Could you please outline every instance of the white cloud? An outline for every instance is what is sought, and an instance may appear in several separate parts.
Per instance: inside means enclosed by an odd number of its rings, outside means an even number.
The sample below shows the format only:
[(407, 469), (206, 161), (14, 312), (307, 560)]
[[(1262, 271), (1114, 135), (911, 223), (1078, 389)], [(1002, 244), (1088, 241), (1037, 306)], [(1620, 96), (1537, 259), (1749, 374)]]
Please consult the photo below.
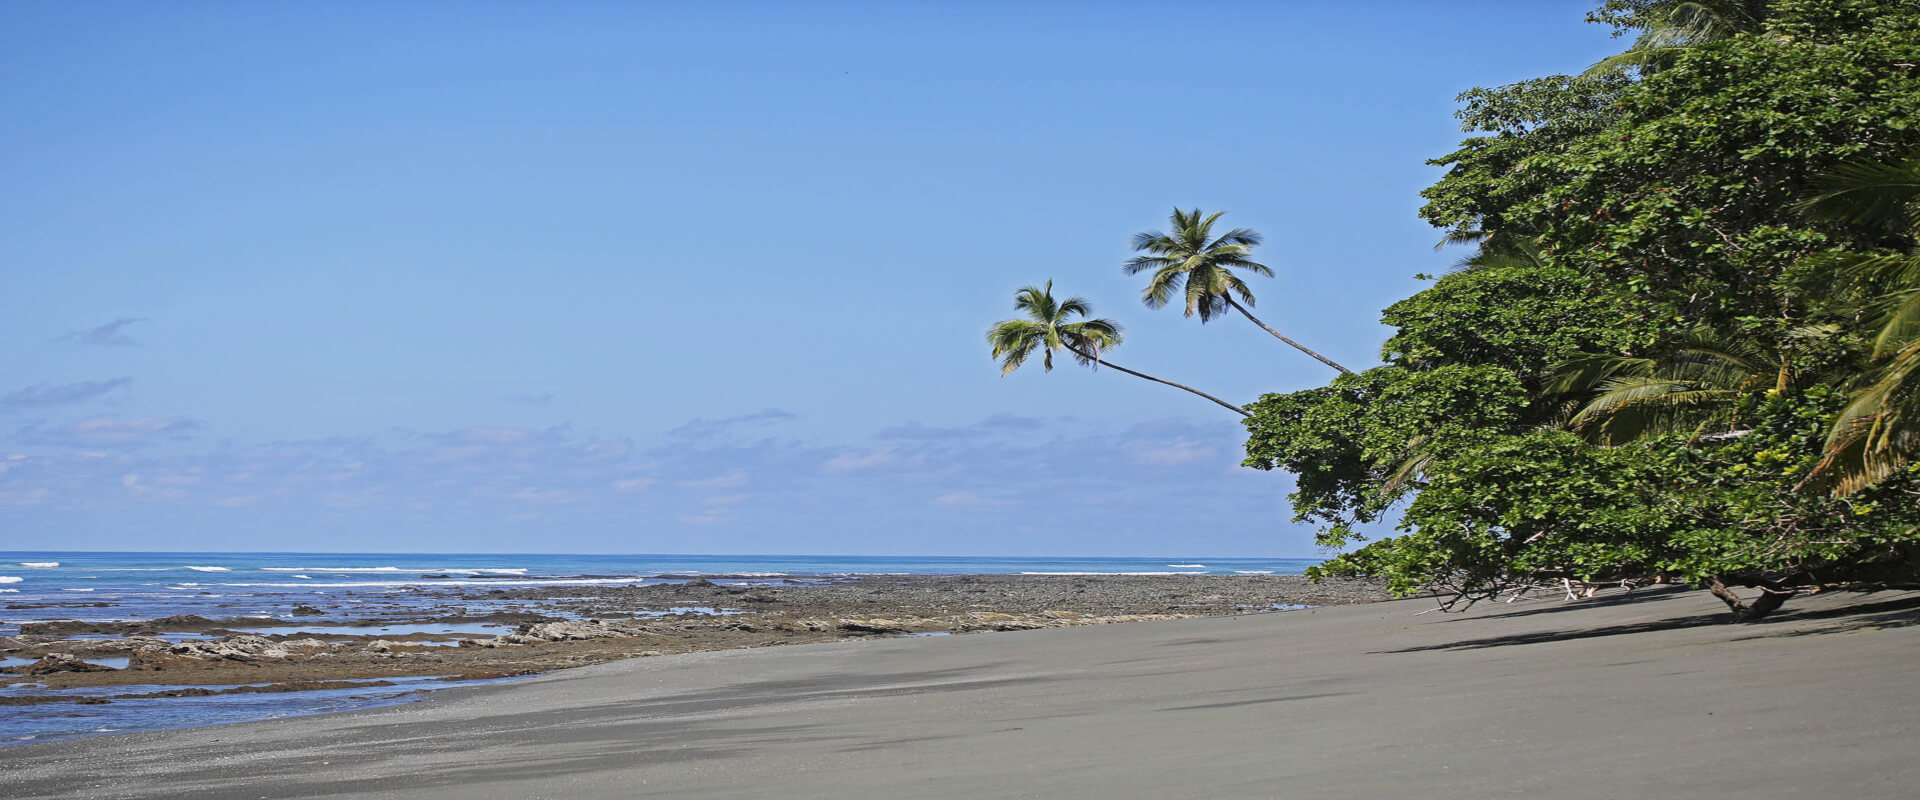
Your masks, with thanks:
[(538, 504), (568, 504), (580, 502), (586, 498), (577, 493), (564, 489), (527, 487), (515, 491), (508, 495), (512, 499), (523, 502)]
[(0, 396), (0, 413), (73, 405), (89, 401), (131, 384), (133, 380), (127, 376), (104, 381), (91, 381), (49, 386), (44, 385), (28, 387)]
[(161, 439), (183, 439), (202, 426), (197, 421), (179, 417), (153, 417), (121, 418), (102, 416), (90, 418), (55, 428), (47, 428), (36, 425), (23, 429), (15, 434), (15, 440), (28, 444), (78, 447), (109, 445), (137, 446)]
[(51, 491), (45, 488), (37, 487), (33, 488), (0, 490), (0, 507), (26, 508), (45, 504), (50, 499)]
[(870, 449), (864, 453), (847, 452), (835, 456), (823, 463), (822, 467), (827, 473), (834, 474), (864, 469), (889, 464), (895, 461), (894, 450), (890, 446)]
[(1004, 497), (996, 496), (986, 496), (972, 491), (959, 491), (940, 495), (931, 501), (931, 505), (947, 507), (977, 508), (1010, 505), (1012, 501)]
[(685, 480), (677, 482), (680, 486), (691, 488), (712, 488), (716, 489), (735, 488), (745, 485), (747, 479), (744, 471), (736, 470), (725, 474), (709, 478), (693, 480)]
[(1216, 452), (1212, 448), (1182, 436), (1164, 445), (1139, 450), (1134, 453), (1134, 460), (1139, 463), (1160, 466), (1171, 466), (1183, 464), (1210, 457)]

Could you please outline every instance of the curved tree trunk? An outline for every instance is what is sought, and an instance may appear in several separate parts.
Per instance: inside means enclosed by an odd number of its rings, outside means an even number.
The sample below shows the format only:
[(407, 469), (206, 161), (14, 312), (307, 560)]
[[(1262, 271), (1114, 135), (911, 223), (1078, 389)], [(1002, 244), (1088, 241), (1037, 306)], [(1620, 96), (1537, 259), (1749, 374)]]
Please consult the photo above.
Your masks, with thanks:
[(1109, 367), (1116, 370), (1139, 378), (1181, 389), (1199, 396), (1218, 404), (1243, 416), (1251, 416), (1250, 412), (1243, 407), (1231, 404), (1211, 395), (1191, 387), (1154, 377), (1128, 369), (1098, 358), (1096, 356), (1075, 350), (1073, 352), (1092, 361), (1097, 365)]
[(1794, 593), (1792, 589), (1760, 581), (1746, 581), (1747, 586), (1761, 588), (1761, 594), (1750, 604), (1743, 602), (1731, 589), (1723, 578), (1716, 576), (1711, 578), (1708, 587), (1710, 592), (1727, 604), (1737, 622), (1753, 622), (1765, 617), (1782, 606)]
[(1255, 317), (1246, 309), (1230, 298), (1226, 298), (1229, 305), (1238, 310), (1252, 322), (1278, 339), (1344, 374), (1354, 374), (1352, 371), (1291, 339), (1268, 326)]

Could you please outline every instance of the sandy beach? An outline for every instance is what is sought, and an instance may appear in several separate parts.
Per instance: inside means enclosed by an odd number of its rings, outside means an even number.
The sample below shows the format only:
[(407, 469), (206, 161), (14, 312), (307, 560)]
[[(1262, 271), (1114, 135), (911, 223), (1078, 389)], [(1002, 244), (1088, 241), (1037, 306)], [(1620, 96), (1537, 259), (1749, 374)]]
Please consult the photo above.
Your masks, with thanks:
[(1660, 589), (1571, 604), (1535, 601), (1414, 617), (1432, 601), (1411, 600), (1265, 615), (1228, 616), (949, 637), (869, 639), (617, 661), (491, 687), (441, 692), (413, 705), (268, 722), (75, 740), (0, 749), (0, 794), (10, 797), (821, 798), (1405, 797), (1682, 795), (1904, 797), (1920, 779), (1911, 657), (1920, 641), (1920, 594), (1806, 597), (1763, 624), (1723, 625), (1724, 607), (1704, 593)]

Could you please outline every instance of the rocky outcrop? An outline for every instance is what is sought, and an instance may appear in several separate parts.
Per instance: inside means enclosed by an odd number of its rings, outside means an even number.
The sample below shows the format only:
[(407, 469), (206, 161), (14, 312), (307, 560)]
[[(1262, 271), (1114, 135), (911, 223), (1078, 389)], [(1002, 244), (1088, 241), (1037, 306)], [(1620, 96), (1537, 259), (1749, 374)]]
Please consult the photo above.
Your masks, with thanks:
[(68, 654), (49, 654), (22, 669), (22, 674), (29, 676), (40, 676), (61, 673), (113, 671), (114, 668), (90, 663)]
[(171, 645), (167, 651), (170, 655), (205, 661), (223, 660), (247, 663), (269, 660), (284, 660), (293, 655), (285, 644), (254, 635), (238, 635), (215, 641), (190, 641)]
[(835, 626), (839, 631), (862, 634), (895, 634), (906, 633), (926, 626), (928, 621), (916, 618), (891, 619), (887, 618), (873, 618), (869, 619), (840, 619)]
[(965, 616), (954, 628), (959, 632), (992, 631), (1006, 631), (1029, 630), (1057, 626), (1061, 624), (1058, 620), (1037, 621), (1013, 616), (1008, 614), (988, 612), (975, 612)]
[(622, 638), (651, 635), (662, 635), (664, 631), (636, 620), (611, 620), (587, 619), (529, 624), (521, 626), (517, 633), (499, 638), (500, 643), (519, 644), (537, 644), (547, 642), (580, 641), (597, 639)]
[(284, 621), (270, 618), (256, 617), (216, 620), (197, 615), (177, 615), (150, 620), (123, 622), (92, 622), (72, 620), (59, 620), (21, 623), (20, 628), (21, 635), (70, 636), (76, 634), (135, 634), (157, 632), (204, 632), (256, 626), (285, 625)]

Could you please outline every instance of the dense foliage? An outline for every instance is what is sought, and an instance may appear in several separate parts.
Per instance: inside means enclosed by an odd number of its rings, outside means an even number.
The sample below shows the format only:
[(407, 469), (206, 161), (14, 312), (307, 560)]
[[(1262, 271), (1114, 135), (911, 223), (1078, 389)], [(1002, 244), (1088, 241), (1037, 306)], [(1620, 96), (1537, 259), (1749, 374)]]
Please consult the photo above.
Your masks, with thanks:
[[(1884, 225), (1886, 215), (1819, 213), (1838, 175), (1920, 154), (1920, 4), (1890, 0), (1783, 0), (1711, 3), (1608, 0), (1590, 18), (1636, 36), (1633, 48), (1579, 76), (1556, 76), (1462, 94), (1460, 117), (1471, 138), (1435, 163), (1449, 170), (1425, 195), (1422, 217), (1478, 250), (1458, 271), (1386, 310), (1385, 365), (1313, 390), (1265, 397), (1250, 407), (1247, 465), (1296, 472), (1295, 512), (1322, 525), (1321, 544), (1346, 549), (1362, 539), (1355, 525), (1400, 513), (1399, 532), (1331, 560), (1318, 573), (1384, 575), (1403, 593), (1439, 586), (1472, 600), (1532, 586), (1677, 580), (1711, 588), (1744, 617), (1760, 616), (1798, 589), (1920, 582), (1920, 472), (1895, 447), (1913, 437), (1868, 437), (1856, 419), (1911, 434), (1912, 394), (1920, 375), (1895, 368), (1920, 331), (1887, 315), (1916, 287), (1884, 254), (1909, 252), (1920, 226)], [(1874, 202), (1908, 208), (1920, 194), (1888, 195), (1884, 180)], [(1891, 387), (1867, 417), (1854, 414), (1874, 386)], [(1839, 446), (1881, 442), (1877, 462)], [(1739, 599), (1729, 586), (1760, 587), (1757, 601)]]

